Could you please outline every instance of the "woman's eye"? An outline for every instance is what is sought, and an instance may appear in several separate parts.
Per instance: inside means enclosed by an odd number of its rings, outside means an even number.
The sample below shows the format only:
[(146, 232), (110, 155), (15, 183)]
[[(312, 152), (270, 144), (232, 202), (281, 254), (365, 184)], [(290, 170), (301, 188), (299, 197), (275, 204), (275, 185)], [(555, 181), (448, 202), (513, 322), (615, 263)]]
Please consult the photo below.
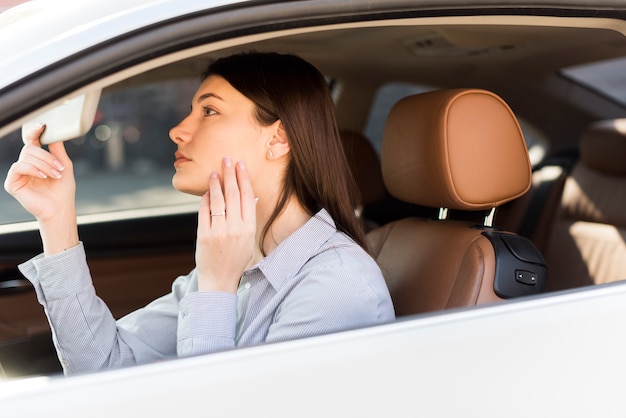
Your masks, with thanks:
[(210, 108), (205, 106), (205, 107), (201, 108), (203, 109), (203, 115), (206, 116), (210, 116), (216, 114), (216, 111)]

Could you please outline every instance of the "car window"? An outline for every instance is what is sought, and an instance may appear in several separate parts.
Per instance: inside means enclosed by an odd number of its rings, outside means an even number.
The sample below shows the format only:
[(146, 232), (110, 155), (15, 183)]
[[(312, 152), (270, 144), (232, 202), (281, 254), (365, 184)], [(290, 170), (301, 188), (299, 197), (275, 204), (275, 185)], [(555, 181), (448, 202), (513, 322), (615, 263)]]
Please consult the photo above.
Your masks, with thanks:
[[(396, 102), (405, 97), (415, 94), (423, 93), (437, 89), (437, 87), (424, 85), (419, 85), (404, 83), (389, 83), (384, 85), (378, 90), (369, 113), (367, 124), (364, 133), (366, 137), (370, 140), (379, 154), (381, 153), (383, 132), (385, 123), (391, 109)], [(549, 142), (546, 136), (539, 129), (523, 118), (518, 115), (517, 117), (523, 132), (529, 152), (529, 157), (532, 165), (535, 166), (547, 155)]]
[(606, 97), (622, 106), (626, 106), (626, 58), (620, 57), (621, 58), (607, 60), (569, 67), (562, 70), (560, 74)]
[[(85, 136), (66, 142), (66, 148), (73, 161), (77, 184), (77, 211), (79, 215), (126, 210), (178, 205), (197, 201), (196, 197), (175, 191), (171, 185), (175, 145), (168, 137), (169, 130), (188, 114), (192, 97), (199, 84), (199, 79), (187, 78), (147, 83), (129, 82), (103, 90), (93, 126)], [(3, 188), (0, 192), (0, 225), (33, 220), (31, 216)], [(20, 129), (0, 139), (0, 171), (4, 177), (10, 166), (17, 158), (22, 145)]]
[(436, 87), (393, 82), (386, 84), (379, 88), (377, 92), (369, 113), (368, 120), (365, 129), (364, 134), (372, 143), (379, 154), (381, 151), (383, 132), (385, 123), (391, 109), (395, 103), (401, 99), (410, 95), (422, 93), (436, 89)]

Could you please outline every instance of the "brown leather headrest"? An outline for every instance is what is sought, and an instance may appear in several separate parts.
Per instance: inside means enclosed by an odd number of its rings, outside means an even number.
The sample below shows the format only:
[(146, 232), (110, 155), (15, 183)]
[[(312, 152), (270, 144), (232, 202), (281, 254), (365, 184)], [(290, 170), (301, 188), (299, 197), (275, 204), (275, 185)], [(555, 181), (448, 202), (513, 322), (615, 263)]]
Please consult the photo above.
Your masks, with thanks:
[(362, 134), (356, 131), (346, 130), (341, 130), (340, 134), (345, 154), (360, 191), (362, 205), (367, 206), (375, 203), (383, 199), (386, 195), (386, 191), (382, 177), (381, 164), (377, 153), (370, 141)]
[(521, 129), (512, 111), (502, 99), (491, 92), (476, 89), (437, 90), (408, 97), (401, 100), (393, 107), (388, 117), (384, 131), (382, 149), (382, 164), (384, 181), (389, 192), (399, 199), (419, 205), (462, 210), (484, 210), (501, 205), (524, 194), (531, 185), (531, 167), (525, 142)]
[(623, 176), (626, 175), (626, 119), (614, 119), (601, 121), (592, 124), (583, 132), (580, 142), (580, 159), (584, 165), (596, 171), (611, 175)]

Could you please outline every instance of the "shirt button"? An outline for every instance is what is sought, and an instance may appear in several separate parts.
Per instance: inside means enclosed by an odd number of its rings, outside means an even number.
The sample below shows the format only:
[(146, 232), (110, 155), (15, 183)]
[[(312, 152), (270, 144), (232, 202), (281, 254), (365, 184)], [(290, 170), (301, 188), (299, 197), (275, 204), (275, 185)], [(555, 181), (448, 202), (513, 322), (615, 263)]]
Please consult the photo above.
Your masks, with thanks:
[(250, 282), (246, 282), (248, 283), (245, 283), (244, 287), (246, 290), (250, 289), (251, 285)]

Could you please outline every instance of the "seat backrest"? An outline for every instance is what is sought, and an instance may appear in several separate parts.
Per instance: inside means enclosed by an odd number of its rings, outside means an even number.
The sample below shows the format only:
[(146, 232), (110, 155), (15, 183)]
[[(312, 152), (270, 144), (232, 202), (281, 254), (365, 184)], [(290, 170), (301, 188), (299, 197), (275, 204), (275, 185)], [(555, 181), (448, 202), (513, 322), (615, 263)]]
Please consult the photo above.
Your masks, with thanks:
[(531, 239), (541, 252), (545, 252), (546, 244), (554, 215), (559, 205), (564, 185), (572, 167), (578, 159), (578, 150), (566, 150), (554, 155), (548, 158), (533, 170), (531, 190), (523, 196), (502, 206), (498, 211), (498, 226)]
[[(397, 198), (411, 204), (462, 211), (483, 211), (497, 207), (524, 194), (530, 186), (531, 168), (523, 135), (515, 116), (503, 100), (491, 92), (475, 89), (438, 90), (404, 98), (392, 108), (385, 126), (382, 149), (382, 171), (387, 190)], [(463, 221), (406, 218), (385, 225), (370, 232), (368, 237), (373, 254), (381, 267), (393, 299), (397, 316), (496, 301), (505, 298), (541, 292), (548, 272), (543, 258), (530, 241), (517, 235)]]
[(626, 180), (626, 118), (596, 122), (583, 132), (580, 141), (580, 157), (567, 177), (550, 229), (544, 254), (551, 269), (551, 274), (548, 289), (559, 290), (626, 279)]

